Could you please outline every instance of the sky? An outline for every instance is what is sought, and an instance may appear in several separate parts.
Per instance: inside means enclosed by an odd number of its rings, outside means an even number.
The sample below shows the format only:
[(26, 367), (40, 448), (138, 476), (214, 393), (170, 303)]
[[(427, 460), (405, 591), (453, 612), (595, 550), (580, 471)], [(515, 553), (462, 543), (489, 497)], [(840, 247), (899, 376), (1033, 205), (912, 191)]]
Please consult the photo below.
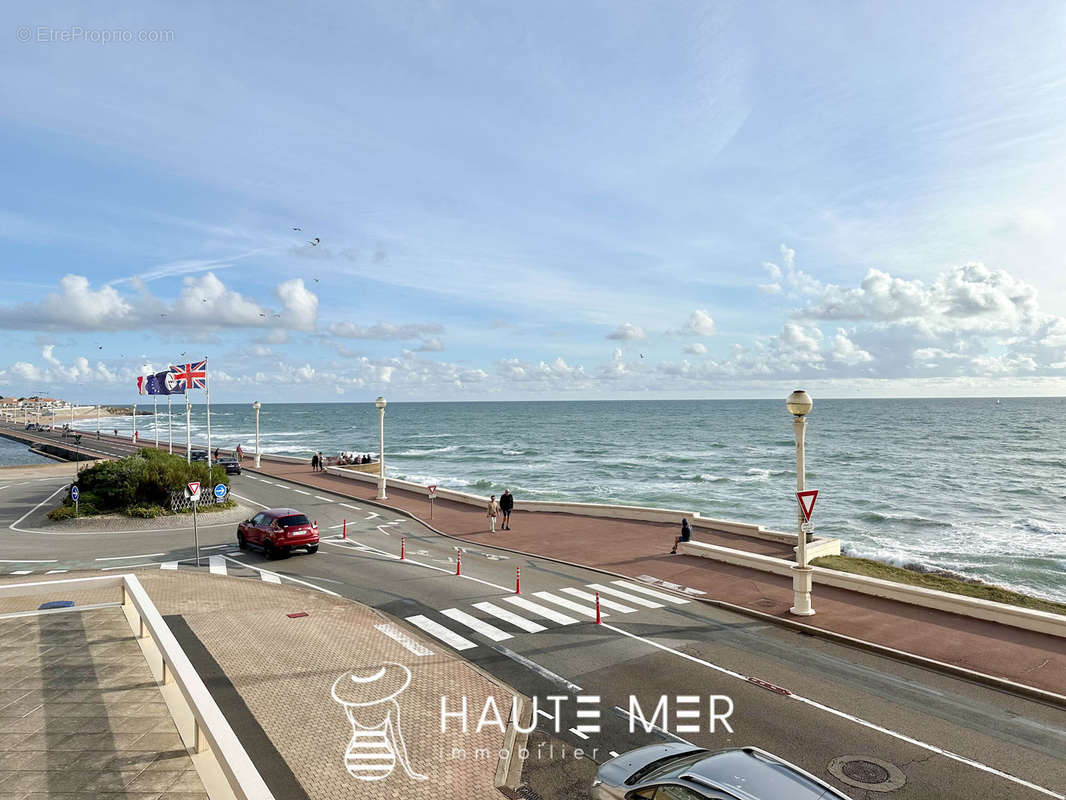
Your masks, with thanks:
[(0, 29), (0, 153), (4, 190), (0, 195), (0, 395), (53, 395), (85, 404), (135, 401), (137, 375), (208, 356), (212, 398), (219, 402), (281, 401), (454, 400), (776, 397), (802, 386), (817, 397), (1066, 395), (1066, 58), (1066, 3), (600, 2), (268, 2), (84, 2), (26, 5)]

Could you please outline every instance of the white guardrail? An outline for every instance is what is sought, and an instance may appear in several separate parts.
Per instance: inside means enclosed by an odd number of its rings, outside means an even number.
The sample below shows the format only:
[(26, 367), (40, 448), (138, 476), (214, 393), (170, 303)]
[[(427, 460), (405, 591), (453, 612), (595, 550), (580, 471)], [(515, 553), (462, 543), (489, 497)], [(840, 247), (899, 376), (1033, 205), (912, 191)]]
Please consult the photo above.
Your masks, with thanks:
[[(187, 656), (135, 575), (125, 574), (0, 585), (0, 596), (54, 595), (58, 586), (66, 590), (87, 590), (111, 587), (121, 588), (121, 607), (166, 701), (179, 733), (201, 778), (210, 800), (275, 800), (273, 795)], [(72, 613), (82, 610), (76, 607), (46, 613)]]

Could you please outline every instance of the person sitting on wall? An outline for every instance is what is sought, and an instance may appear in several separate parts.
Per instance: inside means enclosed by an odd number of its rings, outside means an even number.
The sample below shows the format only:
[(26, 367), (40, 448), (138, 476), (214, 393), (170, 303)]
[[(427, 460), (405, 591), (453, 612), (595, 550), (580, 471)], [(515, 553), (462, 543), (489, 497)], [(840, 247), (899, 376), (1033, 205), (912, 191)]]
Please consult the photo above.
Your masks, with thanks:
[(672, 554), (677, 554), (677, 547), (679, 543), (691, 541), (691, 529), (687, 519), (682, 519), (681, 532), (680, 536), (676, 537), (673, 548), (670, 552)]

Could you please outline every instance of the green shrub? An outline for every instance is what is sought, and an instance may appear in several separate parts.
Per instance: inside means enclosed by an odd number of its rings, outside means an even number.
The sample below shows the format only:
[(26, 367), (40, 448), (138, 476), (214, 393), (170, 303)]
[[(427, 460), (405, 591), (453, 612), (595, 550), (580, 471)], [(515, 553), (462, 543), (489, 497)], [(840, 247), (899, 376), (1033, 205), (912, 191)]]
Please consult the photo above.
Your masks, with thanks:
[(168, 510), (158, 505), (140, 504), (129, 507), (125, 510), (125, 514), (132, 517), (145, 518), (154, 518), (168, 514)]
[(73, 505), (62, 505), (48, 513), (48, 518), (54, 521), (61, 521), (73, 518), (75, 515), (75, 509)]

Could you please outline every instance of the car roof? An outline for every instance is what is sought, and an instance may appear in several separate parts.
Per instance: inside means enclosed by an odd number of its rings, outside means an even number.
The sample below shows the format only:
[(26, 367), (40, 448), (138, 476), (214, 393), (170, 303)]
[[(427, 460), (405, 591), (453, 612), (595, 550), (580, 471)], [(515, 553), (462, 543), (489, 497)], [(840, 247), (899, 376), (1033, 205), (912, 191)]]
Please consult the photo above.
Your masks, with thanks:
[(266, 510), (264, 513), (273, 518), (278, 518), (293, 515), (303, 515), (304, 512), (291, 508), (275, 508)]
[(745, 747), (717, 752), (692, 765), (680, 777), (698, 785), (723, 791), (742, 800), (769, 798), (789, 798), (793, 800), (817, 800), (821, 798), (847, 798), (829, 785), (797, 767), (755, 747)]

